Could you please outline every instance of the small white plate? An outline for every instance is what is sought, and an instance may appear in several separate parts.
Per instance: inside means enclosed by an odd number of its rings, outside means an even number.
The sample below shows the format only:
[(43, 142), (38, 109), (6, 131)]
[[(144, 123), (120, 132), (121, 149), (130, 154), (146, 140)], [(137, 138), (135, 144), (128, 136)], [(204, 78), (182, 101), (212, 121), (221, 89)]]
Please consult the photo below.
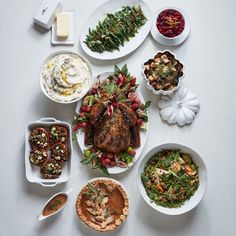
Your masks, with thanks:
[[(113, 167), (107, 167), (109, 174), (118, 174), (126, 171), (131, 167), (134, 165), (134, 164), (138, 159), (142, 152), (146, 142), (148, 134), (148, 122), (147, 125), (147, 130), (146, 132), (141, 130), (140, 133), (141, 144), (139, 148), (135, 149), (136, 153), (136, 154), (133, 159), (133, 163), (132, 161), (127, 168), (122, 168), (117, 166)], [(82, 152), (86, 149), (87, 149), (86, 145), (84, 143), (84, 137), (85, 139), (84, 133), (80, 129), (76, 134), (77, 141)], [(112, 72), (105, 72), (101, 74), (96, 77), (99, 78), (100, 81), (102, 81), (108, 77), (110, 75), (114, 73)], [(144, 103), (145, 102), (141, 93), (139, 89), (137, 89), (136, 92), (142, 103)], [(76, 107), (76, 113), (79, 113), (80, 108), (82, 101), (83, 100), (79, 100)]]
[[(166, 8), (159, 9), (153, 16), (153, 21), (152, 25), (151, 34), (156, 41), (161, 44), (167, 46), (176, 46), (184, 42), (190, 32), (190, 22), (186, 14), (180, 9), (176, 7), (164, 7)], [(179, 35), (173, 38), (170, 38), (166, 37), (159, 32), (156, 26), (156, 21), (159, 14), (166, 9), (173, 9), (178, 11), (183, 15), (185, 22), (185, 27), (182, 33)]]
[(62, 44), (69, 45), (73, 45), (75, 42), (75, 34), (74, 17), (74, 11), (64, 11), (59, 14), (68, 14), (70, 18), (70, 23), (69, 34), (68, 38), (58, 38), (56, 34), (56, 20), (55, 22), (52, 26), (51, 37), (51, 44), (56, 45), (64, 45)]
[[(81, 46), (86, 53), (90, 56), (97, 59), (104, 60), (110, 60), (120, 58), (129, 54), (139, 47), (143, 42), (146, 38), (150, 31), (152, 24), (152, 14), (148, 6), (144, 1), (140, 0), (110, 0), (103, 4), (94, 11), (88, 19), (83, 27), (81, 34), (80, 41)], [(94, 29), (98, 23), (103, 18), (105, 14), (114, 12), (121, 9), (124, 6), (133, 6), (137, 4), (139, 4), (144, 14), (148, 21), (139, 29), (137, 34), (127, 42), (124, 43), (124, 46), (120, 46), (119, 51), (115, 50), (111, 52), (106, 51), (102, 53), (95, 52), (90, 49), (84, 42), (88, 33), (89, 28)]]
[[(139, 167), (137, 179), (138, 188), (141, 195), (147, 204), (153, 208), (154, 209), (162, 213), (169, 215), (178, 215), (183, 214), (189, 211), (198, 205), (205, 193), (207, 185), (207, 170), (205, 164), (203, 160), (197, 152), (196, 152), (190, 148), (180, 144), (172, 143), (167, 143), (155, 147), (148, 152), (143, 159)], [(174, 150), (178, 149), (182, 151), (182, 152), (189, 153), (194, 161), (198, 167), (199, 182), (199, 186), (197, 190), (191, 198), (184, 203), (185, 204), (178, 208), (166, 208), (158, 205), (153, 202), (148, 196), (144, 187), (140, 176), (143, 171), (146, 164), (152, 156), (163, 149), (170, 149)]]
[[(41, 118), (40, 120), (33, 122), (29, 123), (26, 127), (25, 132), (25, 164), (26, 178), (29, 182), (34, 183), (40, 184), (45, 187), (52, 187), (60, 183), (67, 182), (70, 176), (71, 168), (71, 159), (73, 154), (72, 143), (72, 136), (71, 127), (69, 123), (57, 120), (54, 118)], [(39, 127), (48, 128), (53, 125), (61, 125), (65, 126), (68, 130), (68, 145), (70, 152), (70, 156), (69, 160), (64, 163), (62, 168), (62, 172), (61, 176), (58, 177), (60, 178), (52, 179), (46, 179), (41, 176), (40, 171), (40, 167), (31, 164), (29, 160), (29, 154), (31, 149), (29, 141), (29, 136), (31, 131), (35, 128)]]

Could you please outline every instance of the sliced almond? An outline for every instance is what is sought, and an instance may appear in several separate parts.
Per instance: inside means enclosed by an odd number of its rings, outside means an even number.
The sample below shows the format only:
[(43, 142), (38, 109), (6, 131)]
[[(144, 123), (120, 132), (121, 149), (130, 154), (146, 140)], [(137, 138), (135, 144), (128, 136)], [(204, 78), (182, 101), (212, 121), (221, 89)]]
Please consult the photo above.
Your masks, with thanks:
[(115, 226), (116, 225), (118, 226), (122, 224), (122, 221), (119, 219), (118, 218), (115, 222)]
[(94, 208), (95, 207), (95, 203), (89, 200), (85, 201), (85, 202), (88, 207), (90, 207)]
[(86, 209), (91, 215), (96, 216), (97, 215), (97, 211), (93, 210), (95, 209), (90, 208), (86, 208)]
[(113, 187), (110, 185), (109, 185), (106, 187), (109, 192), (112, 192), (113, 191)]
[(120, 220), (122, 220), (124, 222), (126, 218), (125, 215), (120, 215)]
[(106, 228), (107, 225), (106, 222), (101, 222), (103, 223), (100, 223), (101, 228)]
[(126, 208), (123, 209), (123, 213), (126, 217), (128, 214), (128, 209)]
[(113, 222), (114, 220), (113, 216), (109, 216), (106, 220), (106, 224), (109, 224)]
[(103, 222), (105, 220), (104, 216), (97, 216), (95, 217), (96, 221), (101, 222)]

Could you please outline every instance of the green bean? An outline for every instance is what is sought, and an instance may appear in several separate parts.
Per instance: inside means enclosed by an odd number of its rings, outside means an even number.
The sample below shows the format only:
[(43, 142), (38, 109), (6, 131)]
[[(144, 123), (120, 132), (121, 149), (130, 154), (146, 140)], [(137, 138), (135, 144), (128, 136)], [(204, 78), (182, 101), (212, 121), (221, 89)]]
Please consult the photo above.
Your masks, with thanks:
[(125, 41), (129, 41), (131, 37), (132, 39), (141, 27), (145, 24), (147, 20), (142, 11), (140, 6), (139, 5), (132, 7), (127, 6), (118, 11), (114, 13), (108, 13), (103, 21), (99, 21), (94, 30), (89, 28), (88, 33), (86, 36), (86, 40), (84, 41), (87, 45), (92, 51), (96, 51), (101, 53), (105, 51), (110, 51), (119, 50), (119, 47), (124, 45)]

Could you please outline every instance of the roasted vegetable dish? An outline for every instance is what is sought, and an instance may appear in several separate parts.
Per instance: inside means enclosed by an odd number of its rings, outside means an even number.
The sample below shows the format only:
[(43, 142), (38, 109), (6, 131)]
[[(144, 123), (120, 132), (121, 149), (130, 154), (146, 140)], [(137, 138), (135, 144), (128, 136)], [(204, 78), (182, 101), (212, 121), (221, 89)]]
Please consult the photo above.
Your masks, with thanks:
[(54, 160), (48, 160), (41, 166), (40, 171), (41, 174), (44, 178), (49, 179), (53, 179), (57, 178), (61, 175), (62, 171), (62, 167), (60, 163)]
[(140, 129), (145, 129), (148, 120), (147, 109), (150, 104), (150, 102), (143, 104), (135, 92), (135, 91), (138, 86), (136, 83), (136, 78), (130, 75), (126, 65), (120, 69), (116, 65), (114, 73), (109, 76), (102, 81), (98, 79), (92, 88), (85, 97), (81, 105), (79, 113), (76, 113), (74, 119), (74, 131), (80, 130), (84, 131), (85, 137), (85, 144), (87, 148), (84, 152), (84, 158), (81, 162), (86, 165), (91, 164), (93, 168), (101, 168), (106, 174), (108, 173), (106, 167), (112, 167), (116, 166), (123, 167), (127, 167), (132, 162), (136, 152), (135, 149), (139, 147), (141, 143), (140, 136)]
[(142, 174), (141, 173), (141, 178), (147, 194), (152, 201), (158, 205), (163, 206), (161, 207), (176, 208), (182, 206), (187, 199), (188, 201), (198, 188), (199, 184), (198, 167), (193, 161), (190, 154), (183, 153), (179, 150), (162, 150), (154, 155), (147, 163)]
[(89, 29), (89, 32), (86, 38), (85, 42), (89, 48), (93, 51), (101, 53), (105, 51), (110, 51), (119, 50), (119, 47), (124, 45), (125, 41), (129, 41), (131, 37), (132, 39), (141, 27), (145, 24), (147, 20), (144, 15), (140, 6), (141, 5), (137, 5), (133, 7), (125, 6), (120, 10), (113, 13), (108, 13), (103, 20), (98, 22), (95, 29)]
[(68, 147), (69, 137), (69, 131), (65, 126), (61, 125), (54, 125), (47, 128), (43, 127), (37, 127), (31, 130), (29, 137), (29, 141), (31, 148), (29, 155), (29, 160), (32, 165), (40, 167), (40, 172), (43, 177), (49, 179), (57, 178), (61, 175), (63, 163), (69, 160), (71, 155), (69, 145)]
[(183, 76), (183, 66), (180, 62), (180, 61), (176, 59), (174, 55), (173, 55), (168, 51), (164, 51), (166, 52), (158, 52), (154, 58), (153, 59), (149, 59), (148, 61), (144, 63), (144, 73), (150, 85), (156, 90), (161, 90), (168, 91), (173, 89), (178, 86), (179, 80), (179, 78)]

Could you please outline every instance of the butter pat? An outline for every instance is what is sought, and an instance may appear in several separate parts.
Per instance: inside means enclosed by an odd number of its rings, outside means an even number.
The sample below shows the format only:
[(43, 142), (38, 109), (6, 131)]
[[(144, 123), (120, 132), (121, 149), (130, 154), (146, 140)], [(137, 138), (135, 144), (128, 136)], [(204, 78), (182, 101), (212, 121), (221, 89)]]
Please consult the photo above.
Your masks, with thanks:
[(58, 1), (54, 0), (45, 0), (38, 9), (33, 18), (35, 23), (46, 29), (50, 29), (55, 19), (57, 14), (61, 12), (62, 8), (62, 4)]
[(69, 33), (70, 23), (70, 15), (63, 13), (59, 13), (61, 14), (57, 14), (56, 25), (56, 33), (57, 37), (62, 38), (66, 38), (68, 37), (70, 32)]
[(68, 10), (66, 11), (60, 12), (64, 15), (68, 15), (69, 19), (69, 33), (68, 37), (58, 37), (57, 34), (57, 19), (55, 22), (52, 26), (51, 37), (51, 41), (52, 45), (73, 45), (75, 42), (75, 28), (74, 11)]

